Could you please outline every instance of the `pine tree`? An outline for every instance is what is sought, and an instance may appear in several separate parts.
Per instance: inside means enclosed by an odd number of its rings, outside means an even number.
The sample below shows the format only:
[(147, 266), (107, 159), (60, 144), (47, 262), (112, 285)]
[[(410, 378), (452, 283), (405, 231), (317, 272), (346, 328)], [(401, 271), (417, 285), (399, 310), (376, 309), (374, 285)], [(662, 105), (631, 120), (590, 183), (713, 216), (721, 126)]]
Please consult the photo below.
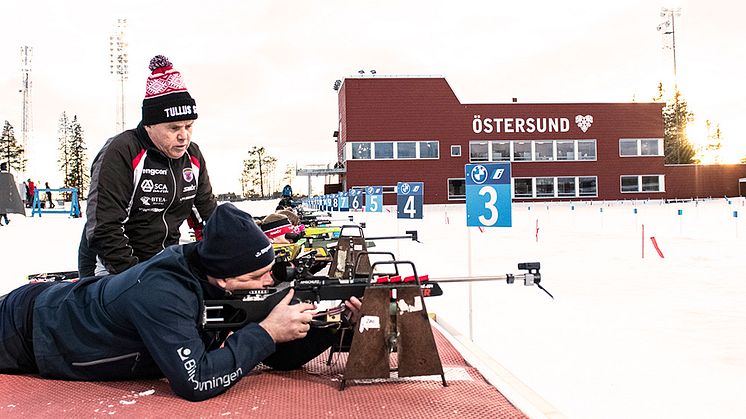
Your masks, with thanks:
[(256, 188), (259, 187), (259, 197), (265, 198), (265, 189), (269, 192), (271, 189), (271, 179), (275, 169), (277, 159), (268, 155), (263, 147), (253, 147), (248, 151), (248, 157), (244, 162), (244, 166), (241, 178), (243, 192), (245, 197), (256, 196)]
[(70, 136), (67, 150), (69, 154), (68, 162), (69, 166), (69, 170), (65, 181), (66, 187), (73, 187), (78, 189), (80, 198), (84, 198), (88, 189), (90, 181), (90, 177), (87, 170), (87, 156), (83, 130), (78, 120), (76, 114), (70, 124)]
[(24, 150), (22, 145), (18, 144), (15, 137), (13, 127), (6, 119), (0, 138), (0, 159), (8, 162), (8, 170), (14, 169), (20, 172), (24, 172), (26, 169), (26, 160), (24, 157)]
[(688, 105), (685, 99), (683, 99), (681, 92), (677, 89), (671, 102), (667, 103), (663, 110), (664, 134), (664, 152), (666, 164), (689, 164), (693, 162), (693, 158), (695, 154), (695, 150), (688, 138), (686, 131), (688, 123), (693, 121), (694, 114), (688, 111)]
[(64, 111), (59, 119), (58, 128), (58, 145), (59, 157), (58, 161), (60, 171), (63, 175), (64, 182), (66, 187), (69, 179), (70, 179), (70, 166), (71, 166), (69, 149), (71, 144), (72, 124)]

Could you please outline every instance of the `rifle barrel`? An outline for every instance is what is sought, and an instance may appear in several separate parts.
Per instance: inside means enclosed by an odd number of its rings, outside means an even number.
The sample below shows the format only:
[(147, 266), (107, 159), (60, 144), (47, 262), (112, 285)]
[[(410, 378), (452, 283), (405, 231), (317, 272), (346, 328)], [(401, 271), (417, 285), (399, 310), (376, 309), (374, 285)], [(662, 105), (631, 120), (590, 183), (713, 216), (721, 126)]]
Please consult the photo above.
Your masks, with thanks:
[(444, 283), (473, 282), (498, 281), (504, 280), (504, 281), (517, 279), (524, 280), (530, 275), (529, 279), (530, 278), (535, 278), (537, 274), (515, 274), (515, 275), (510, 274), (508, 275), (486, 276), (476, 276), (468, 277), (470, 276), (452, 277), (434, 278), (430, 278), (428, 282)]

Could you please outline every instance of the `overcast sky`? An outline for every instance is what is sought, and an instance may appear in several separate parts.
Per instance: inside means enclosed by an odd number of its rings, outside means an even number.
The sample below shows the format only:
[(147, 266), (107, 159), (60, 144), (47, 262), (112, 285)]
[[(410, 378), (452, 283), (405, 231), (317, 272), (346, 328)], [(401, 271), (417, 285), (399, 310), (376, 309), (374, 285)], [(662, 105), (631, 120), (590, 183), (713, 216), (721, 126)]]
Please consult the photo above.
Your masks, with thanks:
[(158, 53), (168, 56), (184, 77), (188, 89), (197, 102), (200, 114), (192, 137), (203, 149), (216, 193), (241, 190), (238, 181), (247, 149), (258, 144), (280, 159), (279, 172), (288, 164), (334, 163), (336, 156), (332, 133), (337, 127), (337, 97), (332, 88), (334, 80), (357, 74), (358, 69), (375, 69), (379, 75), (444, 75), (462, 103), (506, 103), (516, 96), (520, 102), (605, 102), (650, 101), (660, 80), (671, 85), (673, 69), (670, 50), (664, 50), (658, 27), (661, 7), (682, 7), (676, 22), (677, 81), (696, 118), (694, 134), (701, 136), (706, 118), (721, 124), (726, 154), (746, 155), (741, 118), (746, 114), (746, 87), (742, 72), (746, 55), (743, 4), (719, 0), (665, 4), (641, 0), (608, 3), (588, 0), (500, 2), (496, 1), (360, 1), (340, 0), (279, 2), (266, 0), (254, 1), (63, 1), (7, 0), (3, 2), (0, 41), (0, 122), (7, 119), (14, 125), (17, 138), (21, 139), (21, 45), (33, 46), (33, 144), (29, 144), (31, 177), (55, 181), (57, 123), (62, 111), (78, 116), (84, 129), (91, 160), (106, 139), (116, 134), (117, 83), (109, 71), (109, 38), (119, 17), (128, 19), (129, 77), (125, 87), (128, 128), (138, 124), (149, 59)]

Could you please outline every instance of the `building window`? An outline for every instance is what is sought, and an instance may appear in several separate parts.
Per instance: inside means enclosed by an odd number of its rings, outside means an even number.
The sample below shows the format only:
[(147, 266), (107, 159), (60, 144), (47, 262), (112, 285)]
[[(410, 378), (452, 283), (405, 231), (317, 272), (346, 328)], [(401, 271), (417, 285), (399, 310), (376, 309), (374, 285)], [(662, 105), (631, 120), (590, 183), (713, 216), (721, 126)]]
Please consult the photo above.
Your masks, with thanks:
[(396, 142), (397, 148), (397, 159), (416, 159), (416, 142)]
[(547, 161), (554, 160), (553, 141), (537, 141), (534, 143), (535, 149), (535, 160), (540, 161)]
[(621, 176), (621, 192), (639, 192), (639, 180), (638, 176)]
[(531, 155), (531, 141), (518, 141), (514, 143), (513, 161), (528, 161), (532, 160)]
[(578, 140), (578, 160), (596, 160), (596, 140)]
[(419, 144), (419, 159), (439, 159), (439, 149), (437, 141), (420, 141)]
[(664, 192), (664, 175), (633, 175), (629, 176), (620, 176), (620, 186), (621, 192), (625, 193), (648, 192)]
[(576, 197), (576, 189), (575, 187), (576, 183), (576, 179), (573, 177), (557, 177), (557, 195), (560, 197)]
[(661, 192), (661, 185), (659, 176), (654, 175), (652, 176), (641, 176), (641, 184), (643, 192)]
[(619, 142), (620, 152), (620, 156), (625, 157), (650, 156), (663, 156), (662, 147), (662, 139), (620, 139)]
[(510, 161), (510, 141), (492, 141), (491, 143), (492, 149), (491, 154), (492, 158), (491, 161)]
[(554, 188), (554, 178), (548, 177), (546, 178), (536, 178), (536, 197), (555, 197)]
[(579, 197), (594, 197), (598, 195), (597, 184), (597, 177), (578, 177), (579, 191)]
[(459, 145), (451, 145), (451, 156), (454, 157), (460, 157), (461, 155), (461, 146)]
[(557, 160), (575, 160), (575, 141), (571, 140), (559, 140), (555, 143), (557, 143)]
[(374, 142), (375, 159), (393, 159), (394, 155), (393, 154), (393, 142)]
[(488, 143), (485, 141), (480, 141), (478, 142), (470, 142), (470, 161), (475, 162), (488, 161)]
[(517, 198), (521, 197), (525, 197), (529, 198), (533, 197), (533, 178), (513, 178), (514, 186), (514, 196)]
[(619, 139), (620, 156), (638, 156), (637, 140), (631, 139)]
[(351, 143), (351, 153), (352, 159), (371, 159), (371, 142), (359, 142), (357, 143)]
[(660, 142), (663, 140), (655, 139), (641, 139), (641, 155), (646, 156), (661, 156), (663, 155), (661, 151)]
[(461, 200), (465, 199), (465, 178), (448, 178), (448, 200)]

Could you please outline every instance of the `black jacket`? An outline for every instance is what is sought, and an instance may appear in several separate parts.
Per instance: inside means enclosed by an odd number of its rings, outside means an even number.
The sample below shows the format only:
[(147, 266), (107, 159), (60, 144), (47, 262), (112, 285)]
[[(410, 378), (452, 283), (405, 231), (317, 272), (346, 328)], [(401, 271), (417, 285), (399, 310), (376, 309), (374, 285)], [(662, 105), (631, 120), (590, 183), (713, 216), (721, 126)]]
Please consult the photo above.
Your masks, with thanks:
[(202, 219), (207, 219), (216, 206), (204, 159), (197, 145), (193, 141), (180, 159), (170, 159), (158, 150), (150, 139), (142, 124), (135, 129), (126, 131), (108, 140), (94, 160), (91, 169), (91, 186), (86, 209), (87, 220), (81, 246), (81, 254), (94, 254), (102, 260), (106, 269), (111, 273), (121, 272), (139, 262), (146, 260), (170, 245), (177, 244), (180, 236), (179, 227), (190, 215), (194, 207)]
[(313, 329), (304, 339), (276, 345), (263, 327), (253, 323), (237, 330), (225, 340), (223, 347), (201, 328), (205, 298), (224, 298), (224, 291), (208, 283), (200, 268), (194, 244), (169, 247), (158, 255), (120, 274), (85, 278), (75, 283), (59, 283), (42, 292), (37, 298), (33, 310), (33, 348), (39, 372), (43, 377), (73, 380), (125, 380), (166, 375), (175, 394), (192, 401), (204, 400), (224, 392), (261, 362), (278, 369), (290, 369), (299, 367), (328, 348), (334, 340), (334, 333), (325, 329)]

